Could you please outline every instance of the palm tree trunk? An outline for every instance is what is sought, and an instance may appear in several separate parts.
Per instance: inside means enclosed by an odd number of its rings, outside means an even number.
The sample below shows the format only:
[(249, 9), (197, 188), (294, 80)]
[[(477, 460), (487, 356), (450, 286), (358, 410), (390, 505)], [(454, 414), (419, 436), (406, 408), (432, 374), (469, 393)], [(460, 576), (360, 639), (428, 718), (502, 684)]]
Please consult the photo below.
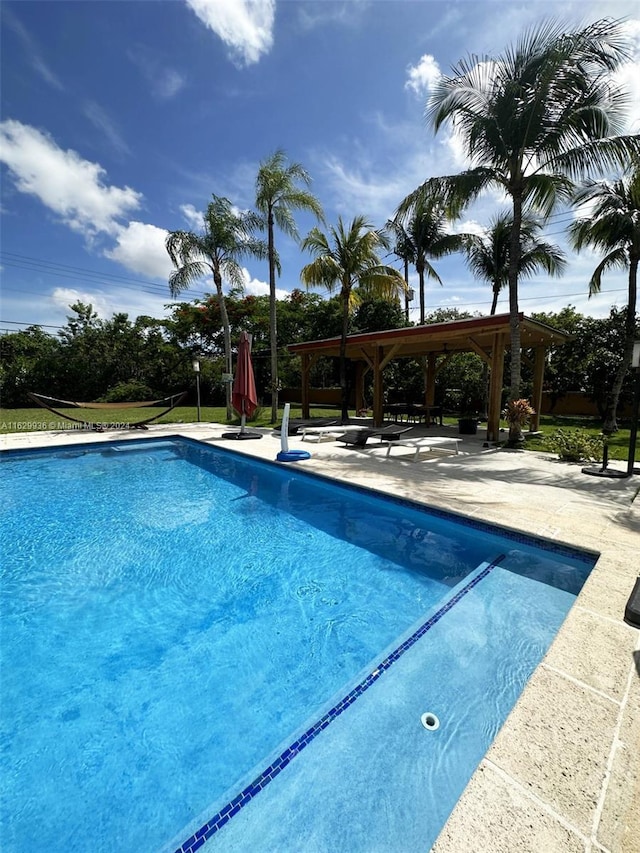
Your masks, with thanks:
[(493, 298), (490, 313), (491, 316), (495, 315), (497, 308), (497, 304), (499, 296), (499, 285), (498, 288), (494, 287), (493, 292)]
[[(518, 290), (518, 272), (520, 261), (520, 249), (522, 214), (522, 196), (520, 191), (512, 191), (513, 205), (513, 219), (510, 244), (508, 280), (509, 291), (510, 327), (511, 344), (510, 349), (511, 360), (510, 367), (510, 384), (509, 397), (512, 401), (520, 398), (521, 372), (521, 333), (519, 321)], [(516, 445), (522, 442), (522, 432), (519, 424), (510, 425), (509, 444)]]
[(424, 270), (424, 265), (419, 263), (416, 267), (419, 277), (419, 286), (420, 308), (420, 325), (425, 325), (425, 293)]
[(342, 329), (340, 347), (340, 377), (341, 399), (341, 424), (348, 424), (348, 397), (346, 360), (346, 344), (348, 332), (349, 318), (349, 304), (350, 286), (346, 285), (342, 290)]
[(618, 430), (617, 419), (617, 411), (619, 399), (625, 377), (631, 363), (636, 332), (637, 279), (637, 274), (639, 258), (632, 256), (630, 260), (629, 275), (629, 300), (625, 322), (624, 350), (622, 359), (619, 366), (613, 383), (606, 399), (603, 433), (612, 434)]
[(268, 214), (268, 248), (269, 272), (270, 318), (270, 342), (271, 364), (271, 422), (276, 424), (278, 416), (278, 359), (277, 336), (276, 297), (275, 259), (274, 236), (274, 222), (273, 211), (270, 207)]
[[(215, 270), (213, 274), (221, 320), (223, 328), (225, 373), (229, 374), (233, 373), (232, 364), (231, 341), (229, 320), (222, 288), (222, 278), (219, 271)], [(231, 420), (233, 416), (233, 410), (231, 402), (231, 383), (225, 382), (225, 393), (226, 415), (227, 421)]]
[(406, 287), (405, 292), (405, 319), (407, 326), (409, 323), (409, 262), (407, 256), (404, 259), (404, 278)]

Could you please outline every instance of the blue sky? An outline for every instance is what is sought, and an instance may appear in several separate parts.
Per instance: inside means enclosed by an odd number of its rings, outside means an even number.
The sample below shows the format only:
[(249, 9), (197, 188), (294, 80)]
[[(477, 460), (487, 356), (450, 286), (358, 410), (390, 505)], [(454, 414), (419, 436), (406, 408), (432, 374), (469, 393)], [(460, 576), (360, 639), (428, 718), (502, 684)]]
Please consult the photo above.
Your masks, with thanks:
[[(434, 80), (468, 54), (498, 54), (526, 28), (550, 16), (577, 26), (605, 15), (625, 19), (635, 56), (619, 76), (632, 95), (628, 130), (640, 133), (640, 15), (636, 1), (564, 2), (464, 2), (429, 0), (321, 0), (154, 0), (4, 1), (1, 6), (2, 39), (0, 157), (2, 177), (0, 330), (12, 331), (37, 322), (55, 333), (75, 300), (91, 302), (102, 318), (118, 311), (162, 317), (170, 300), (167, 281), (171, 266), (163, 244), (167, 230), (194, 228), (212, 193), (226, 196), (241, 209), (253, 207), (258, 164), (279, 147), (308, 170), (329, 223), (363, 213), (377, 226), (383, 225), (405, 195), (432, 175), (454, 173), (468, 165), (456, 136), (448, 127), (435, 136), (424, 119), (424, 106)], [(626, 303), (626, 274), (608, 274), (602, 294), (587, 300), (587, 281), (599, 258), (586, 252), (572, 258), (563, 279), (538, 278), (521, 283), (521, 311), (556, 311), (570, 303), (588, 315), (601, 316)], [(427, 310), (445, 306), (489, 313), (490, 288), (473, 280), (459, 256), (433, 262), (445, 284), (427, 283)], [(294, 242), (280, 234), (276, 238), (282, 261), (281, 294), (299, 286), (299, 271), (307, 261)], [(460, 227), (481, 227), (502, 207), (503, 199), (487, 195), (468, 213)], [(266, 262), (246, 263), (246, 292), (268, 293)], [(563, 229), (571, 213), (556, 214), (545, 231), (548, 238), (564, 244)], [(205, 280), (180, 298), (199, 298), (213, 286)], [(303, 236), (315, 222), (301, 215), (297, 224)], [(508, 310), (505, 294), (497, 310)]]

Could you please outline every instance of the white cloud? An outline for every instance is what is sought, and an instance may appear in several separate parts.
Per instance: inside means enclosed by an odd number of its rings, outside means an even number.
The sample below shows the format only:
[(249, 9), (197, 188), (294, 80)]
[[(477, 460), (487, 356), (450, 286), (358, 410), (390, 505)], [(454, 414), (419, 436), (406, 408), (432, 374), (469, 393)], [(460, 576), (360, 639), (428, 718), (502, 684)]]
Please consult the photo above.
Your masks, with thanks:
[(230, 49), (232, 58), (240, 65), (248, 65), (258, 62), (262, 55), (269, 52), (273, 43), (273, 29), (275, 14), (275, 0), (184, 0), (187, 4), (207, 27), (217, 34)]
[(314, 29), (319, 26), (334, 24), (345, 26), (357, 26), (361, 21), (364, 14), (369, 10), (370, 0), (345, 0), (341, 2), (308, 2), (298, 4), (298, 19), (302, 29), (307, 30)]
[(142, 195), (129, 187), (120, 188), (104, 184), (105, 170), (98, 164), (82, 159), (78, 153), (70, 149), (63, 150), (49, 136), (30, 126), (10, 119), (0, 123), (0, 158), (8, 167), (15, 186), (19, 191), (36, 197), (74, 230), (88, 237), (93, 237), (99, 232), (115, 235), (120, 227), (117, 219), (140, 207)]
[(182, 90), (186, 84), (187, 80), (186, 76), (177, 70), (166, 65), (166, 61), (155, 56), (146, 46), (137, 45), (127, 51), (127, 56), (139, 69), (151, 87), (152, 94), (157, 98), (163, 100), (168, 100), (172, 98)]
[(175, 96), (186, 85), (186, 76), (173, 69), (163, 69), (155, 81), (154, 91), (161, 99), (169, 99)]
[(408, 78), (405, 84), (405, 89), (411, 90), (418, 96), (422, 97), (427, 95), (437, 82), (441, 76), (441, 72), (438, 63), (432, 55), (428, 54), (424, 54), (416, 66), (409, 66), (407, 70), (408, 74)]
[(121, 155), (130, 154), (130, 150), (117, 128), (115, 123), (101, 106), (93, 101), (88, 101), (84, 106), (83, 112), (92, 124), (100, 131), (115, 150)]
[(484, 237), (488, 234), (488, 229), (486, 225), (483, 225), (474, 219), (467, 219), (467, 220), (446, 224), (446, 229), (449, 233), (460, 234), (472, 234), (480, 237)]
[[(314, 171), (324, 173), (325, 187), (332, 197), (324, 203), (328, 210), (332, 207), (344, 216), (351, 217), (356, 214), (365, 214), (378, 226), (392, 216), (403, 199), (425, 181), (433, 176), (455, 174), (470, 164), (463, 159), (462, 148), (458, 148), (464, 166), (457, 159), (449, 128), (444, 128), (441, 136), (434, 138), (419, 120), (403, 122), (386, 122), (382, 114), (376, 114), (374, 125), (378, 135), (371, 144), (362, 144), (351, 139), (344, 153), (314, 152)], [(374, 160), (371, 153), (378, 151), (378, 155)]]
[(114, 287), (107, 292), (99, 290), (85, 291), (73, 288), (64, 288), (60, 287), (53, 290), (47, 300), (41, 303), (42, 309), (40, 318), (37, 307), (29, 313), (35, 324), (65, 325), (67, 317), (73, 315), (69, 307), (76, 302), (91, 304), (99, 319), (110, 320), (115, 313), (127, 313), (131, 319), (142, 315), (160, 318), (167, 316), (165, 305), (170, 303), (168, 292), (166, 296), (149, 294), (143, 291)]
[(638, 82), (640, 78), (640, 19), (633, 19), (625, 22), (624, 28), (631, 44), (631, 59), (620, 68), (613, 78), (615, 83), (626, 91), (628, 95), (628, 114), (625, 131), (629, 133), (640, 133), (640, 86)]
[(32, 66), (42, 79), (53, 88), (59, 91), (64, 91), (64, 86), (58, 77), (47, 64), (42, 57), (39, 47), (31, 35), (20, 21), (10, 10), (5, 4), (2, 11), (3, 17), (3, 22), (8, 25), (16, 34), (22, 42), (25, 49), (25, 53)]
[(403, 173), (392, 174), (369, 164), (359, 163), (351, 166), (333, 154), (325, 158), (323, 165), (330, 187), (335, 194), (334, 205), (342, 215), (351, 218), (357, 214), (363, 214), (371, 219), (375, 225), (380, 225), (392, 216), (401, 200), (420, 183), (407, 182)]
[[(269, 284), (253, 277), (246, 268), (242, 268), (242, 272), (244, 280), (244, 289), (245, 295), (262, 296), (269, 295)], [(276, 297), (279, 301), (289, 296), (289, 292), (283, 289), (276, 288)]]
[(53, 311), (57, 314), (62, 311), (67, 315), (71, 316), (70, 306), (78, 302), (80, 302), (86, 305), (90, 304), (99, 317), (105, 319), (109, 318), (113, 312), (110, 308), (108, 299), (98, 291), (83, 291), (73, 288), (67, 288), (59, 287), (54, 289), (48, 300)]
[(165, 247), (165, 242), (168, 232), (156, 226), (136, 221), (130, 221), (126, 227), (121, 227), (116, 236), (116, 245), (113, 249), (104, 251), (104, 256), (121, 264), (128, 269), (136, 273), (153, 278), (160, 278), (166, 281), (174, 268)]
[(185, 204), (180, 206), (180, 210), (184, 217), (190, 228), (195, 229), (202, 229), (203, 225), (203, 217), (201, 212), (197, 210), (192, 204)]

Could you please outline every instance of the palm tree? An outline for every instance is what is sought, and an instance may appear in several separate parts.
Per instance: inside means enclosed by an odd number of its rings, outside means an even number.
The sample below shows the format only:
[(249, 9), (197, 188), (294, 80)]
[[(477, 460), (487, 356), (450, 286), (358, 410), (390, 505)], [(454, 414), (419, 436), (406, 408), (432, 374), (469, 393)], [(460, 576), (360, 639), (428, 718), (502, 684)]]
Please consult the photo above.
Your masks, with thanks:
[(413, 291), (409, 287), (409, 263), (414, 260), (413, 247), (410, 238), (402, 223), (389, 220), (386, 226), (387, 232), (395, 238), (392, 252), (403, 261), (405, 288), (405, 322), (409, 325), (409, 302), (413, 297)]
[(391, 221), (389, 226), (399, 239), (403, 255), (414, 264), (419, 279), (420, 325), (425, 324), (425, 275), (443, 285), (440, 277), (428, 259), (439, 258), (459, 250), (462, 244), (459, 236), (447, 232), (445, 225), (446, 220), (444, 210), (437, 198), (423, 194), (416, 199), (414, 204), (405, 214)]
[[(493, 295), (490, 315), (495, 315), (500, 291), (508, 285), (510, 244), (512, 225), (510, 213), (502, 213), (492, 219), (485, 237), (473, 234), (463, 235), (463, 248), (469, 268), (476, 277), (484, 280), (492, 285)], [(562, 251), (557, 245), (537, 240), (536, 235), (540, 228), (539, 222), (532, 217), (524, 215), (521, 226), (521, 240), (518, 272), (519, 276), (532, 276), (538, 269), (542, 269), (550, 275), (560, 276), (566, 267), (566, 260)]]
[(256, 184), (256, 209), (264, 215), (266, 221), (269, 268), (270, 319), (271, 375), (271, 387), (272, 401), (271, 420), (275, 424), (278, 414), (278, 361), (276, 299), (276, 269), (280, 272), (274, 241), (274, 226), (288, 235), (298, 240), (298, 231), (292, 214), (293, 210), (309, 210), (322, 220), (322, 208), (319, 201), (307, 190), (298, 186), (300, 182), (306, 186), (310, 186), (311, 180), (305, 169), (298, 163), (286, 164), (286, 155), (282, 150), (278, 150), (260, 164)]
[(339, 286), (342, 312), (342, 327), (340, 349), (340, 384), (342, 393), (341, 408), (342, 423), (348, 422), (348, 393), (346, 375), (346, 343), (348, 332), (350, 310), (361, 297), (376, 297), (390, 300), (398, 298), (406, 289), (405, 281), (396, 269), (382, 264), (377, 251), (389, 248), (389, 242), (384, 234), (374, 229), (364, 216), (356, 216), (349, 225), (345, 224), (340, 216), (336, 227), (331, 226), (327, 235), (317, 228), (313, 228), (302, 242), (301, 249), (309, 251), (316, 258), (301, 270), (301, 281), (307, 286), (324, 286), (330, 294)]
[(484, 189), (495, 185), (509, 196), (513, 207), (508, 275), (511, 347), (510, 397), (519, 398), (521, 366), (518, 290), (523, 210), (532, 209), (548, 215), (558, 202), (570, 198), (574, 179), (594, 169), (622, 166), (640, 152), (640, 135), (613, 136), (622, 131), (626, 95), (612, 83), (611, 74), (630, 56), (621, 21), (599, 20), (575, 32), (566, 33), (558, 23), (548, 22), (526, 33), (517, 44), (497, 59), (473, 56), (455, 66), (453, 76), (442, 76), (429, 101), (427, 114), (436, 132), (449, 119), (463, 140), (474, 167), (456, 176), (428, 181), (401, 203), (401, 211), (413, 206), (420, 195), (433, 192), (433, 185), (446, 187), (451, 213), (457, 213)]
[[(463, 251), (466, 256), (467, 265), (475, 276), (491, 284), (493, 293), (490, 315), (495, 315), (501, 290), (508, 285), (509, 256), (512, 221), (510, 213), (501, 213), (490, 221), (488, 232), (483, 236), (472, 234), (463, 235)], [(561, 275), (566, 266), (566, 260), (562, 251), (557, 245), (537, 240), (536, 236), (541, 227), (539, 222), (531, 216), (523, 215), (521, 230), (521, 247), (518, 272), (520, 276), (530, 276), (541, 268), (551, 275)], [(483, 405), (486, 417), (488, 402), (488, 365), (483, 363), (483, 382), (484, 392)], [(514, 444), (520, 440), (520, 425), (515, 425), (512, 431)]]
[[(261, 258), (267, 257), (267, 244), (253, 236), (253, 231), (261, 225), (261, 220), (256, 214), (249, 212), (236, 212), (227, 198), (214, 195), (203, 217), (203, 230), (199, 234), (182, 230), (170, 232), (166, 239), (166, 248), (176, 269), (169, 278), (170, 295), (175, 298), (182, 291), (211, 272), (216, 290), (224, 337), (225, 373), (232, 374), (232, 359), (229, 321), (222, 288), (224, 279), (228, 280), (233, 287), (244, 288), (244, 276), (239, 262), (242, 258), (250, 256)], [(226, 383), (226, 399), (227, 421), (233, 417), (230, 383)]]
[(624, 349), (614, 382), (607, 396), (603, 432), (610, 433), (617, 431), (616, 413), (620, 394), (626, 373), (631, 363), (634, 342), (636, 334), (637, 276), (640, 257), (640, 160), (636, 160), (627, 178), (620, 179), (612, 183), (591, 181), (575, 194), (575, 203), (580, 204), (587, 202), (594, 205), (590, 217), (577, 220), (569, 229), (574, 248), (579, 252), (586, 244), (606, 253), (594, 271), (589, 283), (589, 296), (600, 291), (603, 273), (612, 268), (628, 268), (628, 302), (625, 322)]

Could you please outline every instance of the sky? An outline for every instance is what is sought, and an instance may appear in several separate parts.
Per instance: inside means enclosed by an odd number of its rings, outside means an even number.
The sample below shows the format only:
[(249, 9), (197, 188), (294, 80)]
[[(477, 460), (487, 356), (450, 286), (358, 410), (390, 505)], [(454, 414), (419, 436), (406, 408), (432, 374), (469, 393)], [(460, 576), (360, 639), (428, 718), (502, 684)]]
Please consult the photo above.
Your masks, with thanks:
[[(1, 44), (0, 137), (1, 206), (0, 211), (0, 332), (5, 333), (37, 324), (54, 334), (66, 321), (72, 302), (90, 303), (104, 320), (116, 313), (168, 317), (170, 261), (163, 243), (169, 230), (197, 230), (212, 194), (228, 197), (240, 210), (254, 207), (256, 175), (261, 162), (279, 148), (308, 171), (328, 224), (362, 214), (380, 228), (407, 194), (429, 177), (455, 173), (469, 166), (456, 133), (448, 125), (435, 134), (425, 119), (425, 104), (435, 81), (468, 55), (499, 55), (529, 27), (553, 17), (574, 28), (605, 16), (625, 20), (634, 56), (617, 77), (630, 93), (628, 132), (640, 133), (640, 11), (636, 2), (608, 0), (570, 2), (465, 0), (217, 0), (4, 0), (0, 6)], [(570, 303), (583, 313), (599, 318), (626, 304), (627, 285), (625, 271), (608, 273), (601, 294), (588, 299), (588, 279), (600, 258), (588, 250), (570, 254), (567, 270), (560, 280), (541, 275), (520, 283), (520, 311), (558, 311)], [(488, 314), (492, 297), (488, 284), (473, 279), (460, 255), (432, 262), (444, 283), (427, 282), (426, 311), (444, 307)], [(275, 234), (282, 267), (277, 293), (282, 297), (300, 285), (300, 269), (311, 260), (291, 238)], [(456, 228), (479, 231), (506, 205), (495, 193), (484, 195)], [(250, 260), (244, 270), (247, 294), (268, 294), (267, 262)], [(545, 238), (566, 247), (564, 229), (575, 214), (560, 210), (545, 227)], [(203, 298), (214, 286), (205, 279), (180, 295), (179, 301)], [(301, 237), (316, 223), (309, 214), (295, 217)], [(509, 311), (506, 292), (498, 303), (498, 312)], [(409, 317), (418, 320), (417, 295)], [(385, 260), (401, 269), (401, 262), (392, 255)]]

